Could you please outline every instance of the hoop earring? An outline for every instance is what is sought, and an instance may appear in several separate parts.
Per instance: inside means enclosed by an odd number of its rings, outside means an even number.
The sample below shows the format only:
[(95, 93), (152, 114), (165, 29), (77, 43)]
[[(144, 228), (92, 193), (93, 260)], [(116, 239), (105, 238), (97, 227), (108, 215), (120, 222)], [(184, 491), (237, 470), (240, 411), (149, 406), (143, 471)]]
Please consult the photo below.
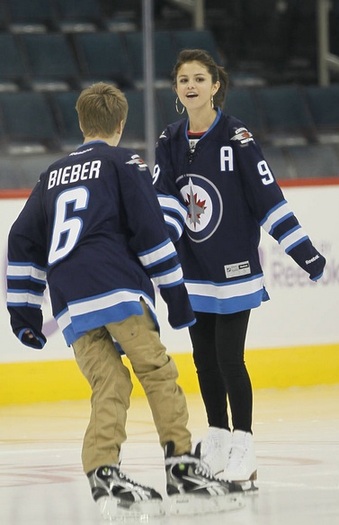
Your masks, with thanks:
[(175, 104), (175, 108), (177, 113), (181, 115), (185, 112), (185, 106), (182, 107), (181, 111), (179, 110), (178, 105), (178, 97), (176, 97)]
[(214, 101), (213, 97), (214, 97), (212, 94), (211, 99), (211, 108), (214, 109)]

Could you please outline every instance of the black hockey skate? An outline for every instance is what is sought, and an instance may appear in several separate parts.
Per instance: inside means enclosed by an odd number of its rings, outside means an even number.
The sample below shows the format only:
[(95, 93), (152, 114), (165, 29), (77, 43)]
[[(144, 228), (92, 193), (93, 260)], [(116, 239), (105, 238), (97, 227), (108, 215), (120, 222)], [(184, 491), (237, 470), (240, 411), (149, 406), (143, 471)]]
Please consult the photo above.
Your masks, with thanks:
[(167, 486), (166, 487), (170, 502), (170, 514), (201, 514), (225, 511), (237, 509), (243, 507), (245, 503), (241, 486), (235, 483), (219, 480), (212, 476), (209, 469), (200, 459), (200, 443), (194, 454), (187, 454), (180, 456), (173, 456), (174, 444), (170, 441), (165, 448), (165, 461)]
[(147, 519), (148, 516), (159, 516), (165, 513), (163, 505), (162, 496), (152, 488), (141, 485), (130, 479), (120, 471), (119, 465), (102, 466), (87, 474), (88, 476), (93, 498), (98, 504), (103, 518), (108, 520), (119, 519), (128, 517), (135, 518), (142, 518)]

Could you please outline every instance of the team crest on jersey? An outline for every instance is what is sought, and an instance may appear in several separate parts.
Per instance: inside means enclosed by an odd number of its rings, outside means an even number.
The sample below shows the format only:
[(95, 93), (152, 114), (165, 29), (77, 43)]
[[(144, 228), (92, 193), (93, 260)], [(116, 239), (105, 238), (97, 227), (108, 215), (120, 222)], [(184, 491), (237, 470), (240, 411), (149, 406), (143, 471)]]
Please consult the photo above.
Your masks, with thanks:
[(214, 184), (206, 178), (200, 175), (190, 174), (179, 177), (177, 182), (181, 188), (180, 191), (183, 198), (188, 209), (188, 216), (186, 222), (186, 232), (193, 242), (203, 242), (213, 235), (221, 220), (222, 214), (222, 201), (220, 193)]
[(131, 160), (126, 162), (127, 165), (135, 165), (137, 166), (139, 170), (143, 171), (148, 167), (146, 163), (139, 155), (135, 154), (131, 156)]
[(242, 127), (235, 130), (235, 135), (229, 140), (238, 141), (242, 144), (246, 144), (251, 141), (253, 141), (253, 135), (244, 127)]

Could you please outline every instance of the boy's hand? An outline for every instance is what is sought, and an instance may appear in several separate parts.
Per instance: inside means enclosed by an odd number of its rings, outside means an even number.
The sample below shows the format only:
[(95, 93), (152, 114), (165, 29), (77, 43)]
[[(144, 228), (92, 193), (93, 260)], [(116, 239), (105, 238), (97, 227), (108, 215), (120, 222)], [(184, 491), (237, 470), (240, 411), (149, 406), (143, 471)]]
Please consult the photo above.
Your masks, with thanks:
[(22, 337), (22, 343), (33, 348), (39, 349), (43, 348), (41, 342), (34, 334), (31, 330), (27, 329), (24, 333)]

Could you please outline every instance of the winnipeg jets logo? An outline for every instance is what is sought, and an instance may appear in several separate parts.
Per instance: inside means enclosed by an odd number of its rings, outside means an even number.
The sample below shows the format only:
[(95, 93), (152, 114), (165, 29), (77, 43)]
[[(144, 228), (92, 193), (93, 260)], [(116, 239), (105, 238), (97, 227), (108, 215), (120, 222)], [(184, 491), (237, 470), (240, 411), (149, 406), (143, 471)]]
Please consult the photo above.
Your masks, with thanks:
[(220, 223), (222, 215), (222, 200), (218, 188), (209, 180), (203, 176), (190, 173), (180, 177), (176, 180), (182, 196), (187, 207), (186, 230), (189, 237), (193, 242), (201, 243), (211, 237)]
[(230, 140), (234, 141), (238, 141), (242, 144), (245, 144), (251, 141), (253, 141), (253, 137), (251, 133), (244, 127), (243, 127), (235, 130), (235, 134)]
[(200, 220), (201, 214), (205, 214), (206, 205), (205, 207), (206, 200), (200, 200), (194, 190), (191, 178), (189, 184), (189, 192), (187, 195), (185, 202), (188, 208), (188, 213), (190, 224), (196, 229), (197, 224), (200, 224)]
[(138, 169), (143, 170), (144, 170), (147, 168), (147, 164), (146, 163), (139, 155), (135, 154), (131, 156), (131, 160), (126, 162), (127, 165), (137, 165)]

